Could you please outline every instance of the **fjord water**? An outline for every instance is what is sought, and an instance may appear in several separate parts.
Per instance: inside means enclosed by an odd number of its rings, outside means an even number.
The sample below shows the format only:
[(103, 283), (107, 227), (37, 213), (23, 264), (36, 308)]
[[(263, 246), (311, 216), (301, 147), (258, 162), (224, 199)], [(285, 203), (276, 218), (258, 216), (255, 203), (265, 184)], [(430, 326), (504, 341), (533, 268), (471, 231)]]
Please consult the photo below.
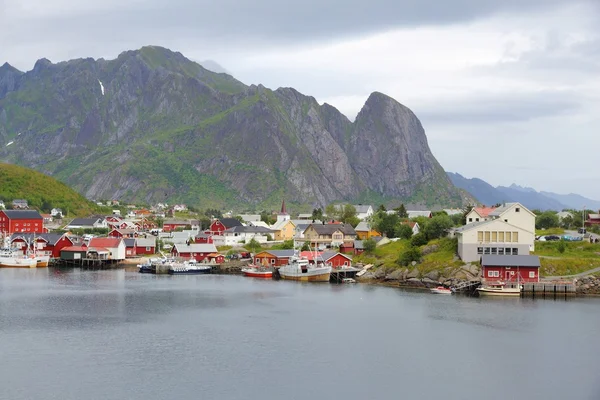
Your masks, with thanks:
[(152, 276), (122, 270), (102, 271), (59, 270), (54, 269), (22, 270), (1, 269), (0, 274), (0, 392), (3, 399), (240, 399), (426, 399), (442, 396), (446, 399), (486, 398), (600, 399), (600, 349), (600, 299), (593, 298), (561, 300), (506, 299), (479, 299), (456, 296), (440, 296), (397, 289), (362, 285), (305, 284), (256, 280), (234, 276)]

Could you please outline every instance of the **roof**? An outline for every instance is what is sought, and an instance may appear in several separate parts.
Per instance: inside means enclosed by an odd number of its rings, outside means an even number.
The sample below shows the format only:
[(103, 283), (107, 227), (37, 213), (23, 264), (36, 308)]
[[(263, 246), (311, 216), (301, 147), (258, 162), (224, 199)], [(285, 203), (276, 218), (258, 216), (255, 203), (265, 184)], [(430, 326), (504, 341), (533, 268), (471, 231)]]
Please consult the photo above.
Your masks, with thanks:
[(250, 221), (248, 224), (252, 226), (261, 227), (265, 228), (270, 229), (270, 225), (263, 221)]
[(300, 213), (298, 216), (299, 219), (306, 218), (310, 219), (311, 217), (312, 219), (312, 214), (310, 213)]
[(123, 238), (126, 247), (129, 248), (135, 247), (136, 245), (136, 239), (134, 238), (125, 238), (124, 240)]
[(100, 220), (100, 218), (75, 218), (66, 226), (92, 226)]
[(120, 244), (122, 240), (121, 238), (92, 238), (89, 243), (88, 247), (95, 247), (114, 248), (119, 247)]
[(489, 216), (496, 208), (494, 207), (474, 207), (473, 209), (479, 216), (484, 218)]
[(52, 233), (16, 233), (11, 236), (11, 241), (12, 241), (18, 238), (22, 238), (26, 241), (31, 241), (35, 235), (35, 239), (42, 239), (49, 244), (54, 245), (64, 236), (64, 234)]
[(354, 205), (357, 214), (358, 213), (368, 213), (369, 209), (373, 210), (371, 205)]
[(431, 211), (422, 211), (410, 210), (412, 211), (407, 211), (407, 214), (409, 218), (422, 217), (420, 216), (429, 218), (431, 215)]
[(235, 226), (227, 229), (223, 232), (226, 233), (260, 233), (269, 234), (274, 232), (270, 229), (260, 226)]
[(265, 252), (279, 258), (288, 258), (293, 256), (295, 251), (293, 250), (265, 250), (262, 252)]
[(189, 221), (183, 220), (172, 219), (168, 219), (163, 222), (163, 226), (164, 224), (173, 225), (191, 225)]
[(261, 221), (261, 216), (257, 214), (240, 214), (242, 215), (238, 215), (242, 218), (243, 221), (248, 222), (252, 222)]
[(9, 219), (17, 220), (24, 219), (43, 219), (43, 218), (38, 211), (34, 210), (2, 210)]
[(592, 220), (593, 219), (600, 219), (600, 214), (588, 214), (588, 219)]
[(364, 249), (364, 241), (362, 240), (355, 240), (354, 243), (354, 248), (360, 250), (360, 249)]
[(345, 254), (333, 251), (326, 251), (321, 254), (321, 257), (326, 261), (338, 255), (338, 254), (346, 258), (351, 261), (352, 259), (350, 256)]
[(136, 239), (136, 246), (141, 247), (155, 247), (156, 245), (156, 239), (153, 235), (149, 237), (139, 237)]
[(188, 245), (184, 244), (175, 244), (174, 249), (179, 253), (210, 253), (217, 252), (216, 246), (213, 244), (201, 244), (193, 243)]
[(455, 229), (456, 234), (457, 233), (461, 233), (465, 231), (467, 231), (480, 226), (496, 222), (499, 222), (506, 223), (506, 222), (499, 220), (489, 220), (487, 221), (480, 221), (468, 224), (461, 227)]
[(282, 220), (278, 221), (274, 224), (271, 227), (272, 230), (276, 231), (281, 229), (287, 225), (288, 223), (292, 223), (295, 227), (295, 225), (291, 220), (287, 219), (286, 220)]
[(362, 221), (356, 226), (355, 231), (357, 232), (361, 231), (362, 232), (368, 232), (372, 229), (371, 228), (369, 223), (365, 221)]
[(538, 256), (530, 255), (483, 255), (481, 261), (482, 266), (494, 266), (517, 267), (533, 267), (540, 268), (540, 261)]
[(61, 251), (80, 252), (87, 252), (88, 250), (88, 248), (83, 246), (67, 246), (69, 247), (62, 248)]
[(308, 227), (313, 227), (319, 235), (332, 235), (336, 231), (341, 231), (345, 235), (356, 235), (356, 231), (351, 225), (347, 224), (312, 224)]
[(118, 232), (122, 234), (132, 234), (137, 232), (137, 230), (129, 228), (130, 229), (123, 229), (113, 228), (109, 233), (114, 231)]
[(227, 229), (229, 228), (237, 226), (242, 226), (242, 224), (238, 219), (234, 218), (222, 218), (218, 220), (222, 223), (220, 224), (224, 225)]

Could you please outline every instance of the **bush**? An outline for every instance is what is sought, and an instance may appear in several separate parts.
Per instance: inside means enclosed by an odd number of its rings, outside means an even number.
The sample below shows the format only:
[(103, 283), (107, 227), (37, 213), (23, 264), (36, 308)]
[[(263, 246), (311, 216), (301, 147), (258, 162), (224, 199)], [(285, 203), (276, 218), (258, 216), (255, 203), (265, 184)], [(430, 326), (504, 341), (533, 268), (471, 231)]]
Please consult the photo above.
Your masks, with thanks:
[(428, 242), (426, 235), (422, 232), (420, 232), (412, 237), (411, 240), (411, 245), (415, 247), (426, 245)]
[(406, 266), (410, 265), (413, 261), (418, 263), (421, 259), (421, 252), (418, 248), (413, 246), (408, 249), (402, 253), (401, 254), (398, 259), (397, 262), (400, 266)]
[(425, 225), (423, 230), (428, 240), (432, 240), (446, 236), (449, 229), (453, 227), (453, 221), (449, 216), (444, 214), (445, 215), (437, 215), (430, 219)]
[(273, 241), (273, 238), (271, 234), (268, 234), (266, 235), (267, 241)]
[(558, 243), (557, 248), (558, 252), (562, 254), (563, 253), (564, 253), (566, 249), (566, 245), (563, 239)]
[(399, 224), (396, 228), (395, 233), (396, 237), (403, 239), (409, 239), (413, 236), (413, 232), (412, 228), (408, 225), (403, 224)]
[(376, 243), (375, 241), (371, 239), (368, 239), (363, 241), (363, 245), (364, 251), (368, 253), (372, 253), (374, 251), (376, 247)]

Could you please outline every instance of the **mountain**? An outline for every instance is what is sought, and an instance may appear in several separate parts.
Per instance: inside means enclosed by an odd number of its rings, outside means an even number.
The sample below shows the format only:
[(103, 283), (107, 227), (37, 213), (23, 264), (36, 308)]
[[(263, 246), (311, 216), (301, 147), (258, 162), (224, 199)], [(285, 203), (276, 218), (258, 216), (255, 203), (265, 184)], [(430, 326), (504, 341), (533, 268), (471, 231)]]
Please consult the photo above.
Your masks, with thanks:
[(490, 205), (507, 202), (519, 202), (530, 209), (547, 210), (582, 209), (584, 205), (588, 209), (600, 209), (600, 202), (586, 198), (576, 194), (563, 195), (550, 192), (539, 192), (530, 187), (524, 187), (514, 184), (508, 187), (501, 186), (495, 187), (478, 178), (466, 178), (457, 173), (448, 172), (447, 174), (455, 186), (465, 190), (477, 199), (481, 204)]
[(600, 201), (590, 199), (580, 195), (571, 193), (569, 194), (558, 194), (550, 192), (541, 191), (540, 194), (564, 204), (566, 208), (579, 210), (584, 208), (589, 209), (596, 210), (600, 210)]
[(492, 205), (500, 203), (518, 201), (509, 195), (501, 191), (484, 181), (478, 178), (467, 178), (457, 173), (448, 172), (447, 174), (455, 186), (465, 190), (477, 199), (480, 204), (485, 205)]
[(226, 74), (213, 72), (175, 52), (159, 47), (149, 46), (120, 54), (115, 60), (78, 59), (54, 64), (46, 59), (39, 59), (32, 70), (24, 73), (8, 68), (0, 71), (0, 82), (4, 82), (0, 98), (0, 143), (15, 142), (9, 146), (0, 146), (0, 160), (24, 165), (52, 175), (93, 199), (111, 198), (128, 201), (161, 202), (165, 200), (209, 207), (274, 206), (284, 197), (292, 204), (324, 205), (335, 200), (374, 201), (396, 198), (415, 203), (450, 206), (466, 203), (470, 198), (452, 184), (430, 151), (422, 125), (412, 111), (384, 94), (372, 93), (353, 123), (329, 104), (319, 105), (315, 99), (290, 88), (268, 89), (260, 85), (247, 86)]
[(530, 188), (524, 188), (514, 184), (508, 187), (498, 186), (497, 189), (508, 197), (515, 199), (531, 210), (535, 209), (544, 211), (547, 210), (554, 210), (559, 211), (567, 207), (563, 204), (551, 198), (545, 196)]
[(61, 208), (66, 216), (81, 216), (88, 215), (94, 211), (97, 207), (63, 183), (59, 182), (53, 178), (33, 170), (15, 165), (0, 163), (0, 198), (7, 206), (12, 200), (19, 199), (23, 199), (27, 200), (30, 207), (49, 212), (51, 208)]
[(208, 70), (213, 72), (220, 73), (231, 74), (227, 70), (215, 61), (213, 60), (205, 60), (198, 63), (204, 68)]

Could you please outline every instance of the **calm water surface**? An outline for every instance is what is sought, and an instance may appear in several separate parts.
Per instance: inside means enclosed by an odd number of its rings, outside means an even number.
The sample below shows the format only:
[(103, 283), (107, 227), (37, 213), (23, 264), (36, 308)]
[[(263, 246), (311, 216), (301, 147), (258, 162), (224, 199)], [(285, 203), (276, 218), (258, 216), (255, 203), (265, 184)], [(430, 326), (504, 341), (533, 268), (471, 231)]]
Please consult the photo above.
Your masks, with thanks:
[(600, 299), (546, 300), (518, 299), (479, 299), (443, 296), (379, 287), (262, 281), (230, 276), (152, 276), (123, 271), (35, 270), (1, 269), (0, 276), (0, 395), (1, 399), (221, 399), (427, 399), (442, 396), (446, 399), (600, 399)]

